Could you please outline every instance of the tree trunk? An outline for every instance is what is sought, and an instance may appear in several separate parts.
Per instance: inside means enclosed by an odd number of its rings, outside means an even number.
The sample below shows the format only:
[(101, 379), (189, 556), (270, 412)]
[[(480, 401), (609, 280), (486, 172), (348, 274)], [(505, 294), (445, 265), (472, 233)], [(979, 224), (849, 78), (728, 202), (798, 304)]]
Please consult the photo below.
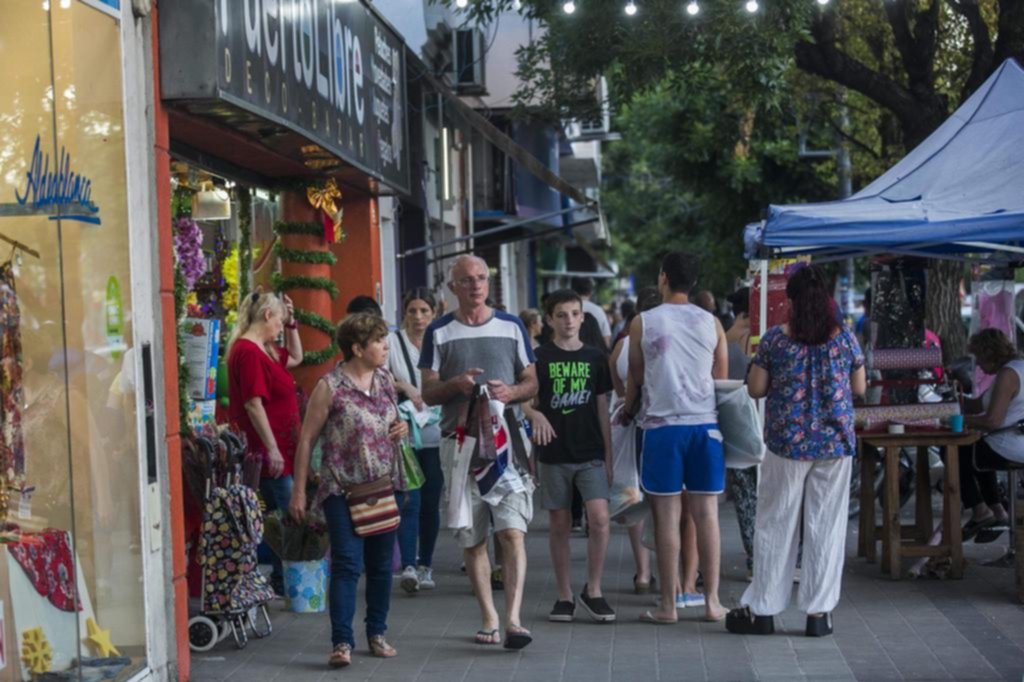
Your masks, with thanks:
[(967, 332), (961, 317), (960, 304), (960, 286), (964, 273), (964, 265), (958, 261), (934, 260), (930, 264), (928, 275), (928, 289), (926, 311), (926, 325), (941, 338), (943, 353), (943, 360), (946, 364), (966, 353)]

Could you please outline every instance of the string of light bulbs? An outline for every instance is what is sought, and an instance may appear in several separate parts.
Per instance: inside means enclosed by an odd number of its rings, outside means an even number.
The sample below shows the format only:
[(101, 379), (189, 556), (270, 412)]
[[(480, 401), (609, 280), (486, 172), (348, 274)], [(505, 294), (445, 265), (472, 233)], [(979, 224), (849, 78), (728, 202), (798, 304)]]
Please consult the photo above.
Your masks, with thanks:
[[(691, 16), (695, 16), (699, 14), (701, 10), (698, 0), (689, 0), (685, 7), (686, 13)], [(636, 15), (639, 10), (636, 0), (627, 0), (624, 10), (625, 15), (632, 17)], [(758, 0), (746, 0), (744, 8), (748, 13), (753, 14), (757, 13), (761, 9)], [(567, 15), (571, 15), (575, 13), (577, 5), (575, 0), (565, 0), (561, 10)], [(468, 7), (470, 0), (455, 0), (455, 6), (460, 9), (464, 9)], [(829, 4), (830, 0), (816, 0), (817, 4), (824, 6)], [(517, 9), (522, 5), (518, 0), (515, 3)]]
[[(691, 16), (695, 16), (700, 13), (701, 9), (698, 0), (690, 0), (685, 6), (686, 13)], [(624, 8), (624, 13), (631, 17), (637, 15), (639, 8), (635, 0), (628, 0)], [(746, 11), (751, 14), (757, 13), (760, 9), (759, 0), (747, 0), (743, 6)], [(563, 12), (568, 15), (575, 13), (577, 5), (575, 0), (566, 0), (562, 6)], [(830, 0), (816, 0), (817, 4), (824, 6), (829, 4)], [(469, 0), (457, 0), (457, 3), (461, 3), (468, 4)]]

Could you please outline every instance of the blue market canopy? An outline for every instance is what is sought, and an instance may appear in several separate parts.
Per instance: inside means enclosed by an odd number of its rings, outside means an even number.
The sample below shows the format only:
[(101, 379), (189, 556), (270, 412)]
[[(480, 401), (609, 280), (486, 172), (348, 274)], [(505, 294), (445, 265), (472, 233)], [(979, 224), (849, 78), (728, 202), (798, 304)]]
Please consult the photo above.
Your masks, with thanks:
[(745, 242), (748, 257), (812, 254), (823, 260), (887, 253), (946, 258), (982, 257), (1024, 260), (1024, 71), (1014, 60), (1006, 60), (966, 102), (927, 139), (883, 175), (849, 199), (813, 204), (770, 206), (768, 220), (746, 227)]

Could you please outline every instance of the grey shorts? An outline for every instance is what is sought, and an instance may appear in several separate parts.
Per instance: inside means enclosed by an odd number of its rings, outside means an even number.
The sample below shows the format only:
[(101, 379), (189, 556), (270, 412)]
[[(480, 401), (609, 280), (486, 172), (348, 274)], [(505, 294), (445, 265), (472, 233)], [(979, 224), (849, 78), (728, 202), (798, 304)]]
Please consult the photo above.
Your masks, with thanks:
[[(533, 502), (531, 493), (513, 493), (506, 495), (498, 505), (490, 505), (481, 498), (475, 481), (469, 485), (473, 524), (471, 528), (457, 530), (454, 534), (456, 540), (462, 549), (474, 548), (486, 541), (492, 528), (496, 532), (507, 530), (518, 530), (526, 534), (533, 515)], [(442, 463), (450, 461), (454, 455), (455, 449), (454, 439), (442, 439), (441, 450)]]
[(542, 507), (546, 510), (561, 510), (572, 508), (573, 486), (578, 488), (584, 503), (593, 499), (609, 499), (609, 488), (604, 460), (596, 460), (584, 463), (550, 464), (539, 463), (539, 473)]

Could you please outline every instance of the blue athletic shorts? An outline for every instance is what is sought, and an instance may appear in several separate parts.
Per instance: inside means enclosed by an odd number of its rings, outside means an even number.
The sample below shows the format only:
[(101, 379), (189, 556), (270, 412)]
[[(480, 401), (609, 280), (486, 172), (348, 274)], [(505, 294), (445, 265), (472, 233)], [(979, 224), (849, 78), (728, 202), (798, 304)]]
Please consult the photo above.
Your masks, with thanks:
[(645, 429), (641, 459), (641, 486), (646, 493), (657, 495), (672, 495), (685, 491), (693, 493), (718, 494), (724, 491), (725, 473), (724, 456), (721, 433), (717, 424), (698, 425), (674, 425)]

